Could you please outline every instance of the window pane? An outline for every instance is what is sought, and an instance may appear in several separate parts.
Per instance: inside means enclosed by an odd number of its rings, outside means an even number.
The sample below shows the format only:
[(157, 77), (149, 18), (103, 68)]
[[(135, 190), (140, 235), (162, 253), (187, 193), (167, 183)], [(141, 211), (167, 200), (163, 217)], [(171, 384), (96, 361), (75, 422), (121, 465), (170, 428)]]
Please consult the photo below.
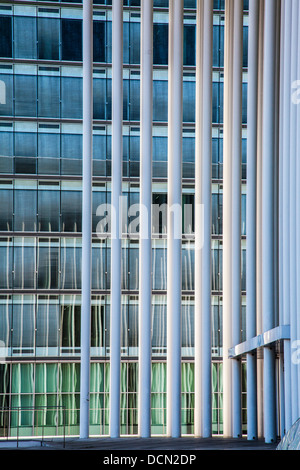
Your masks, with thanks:
[(153, 121), (167, 121), (168, 113), (168, 81), (153, 81)]
[(37, 90), (37, 80), (35, 76), (23, 75), (15, 75), (15, 116), (25, 116), (36, 117)]
[(12, 213), (13, 215), (13, 193), (12, 189), (7, 189), (1, 188), (1, 193), (0, 216), (0, 231), (12, 231), (13, 227), (12, 226), (13, 218)]
[(15, 172), (17, 173), (32, 174), (36, 173), (36, 166), (37, 144), (37, 133), (15, 133)]
[(0, 16), (0, 56), (2, 57), (6, 57), (11, 58), (12, 56), (12, 20), (10, 16)]
[(187, 81), (183, 83), (183, 121), (186, 122), (195, 122), (195, 105), (194, 107), (195, 99), (195, 82), (191, 82)]
[(196, 52), (195, 48), (196, 42), (196, 29), (195, 25), (184, 25), (184, 31), (183, 52), (183, 64), (186, 65), (195, 65), (196, 61)]
[(51, 190), (40, 190), (38, 193), (38, 226), (40, 231), (58, 232), (60, 225), (60, 195), (59, 191)]
[(130, 46), (129, 50), (130, 56), (130, 63), (133, 64), (139, 64), (140, 62), (140, 23), (138, 22), (131, 22), (130, 25)]
[(104, 63), (106, 60), (106, 23), (103, 21), (94, 21), (93, 24), (93, 58), (94, 62), (100, 62)]
[(9, 239), (0, 239), (0, 257), (1, 261), (0, 266), (0, 289), (8, 289), (12, 288), (12, 272), (13, 268), (12, 259), (12, 247), (11, 243)]
[[(0, 302), (0, 348), (6, 347), (10, 347), (11, 339), (12, 317), (12, 308), (11, 301), (5, 299)], [(1, 392), (5, 391), (6, 387), (4, 385), (6, 381), (2, 374), (1, 381)]]
[(1, 103), (0, 110), (0, 115), (3, 116), (12, 116), (13, 114), (13, 76), (11, 75), (1, 74), (0, 89), (0, 99)]
[(37, 46), (36, 29), (36, 18), (28, 17), (23, 17), (15, 16), (14, 19), (14, 57), (17, 58), (35, 59), (37, 57), (36, 50)]
[(38, 76), (38, 117), (53, 117), (60, 118), (60, 77), (52, 76)]
[(73, 241), (62, 241), (61, 254), (61, 289), (81, 289), (81, 249), (76, 244), (76, 240)]
[(82, 170), (82, 135), (76, 134), (61, 134), (61, 158), (62, 156), (61, 165), (61, 174), (81, 174)]
[[(22, 304), (13, 304), (13, 325), (12, 342), (12, 346), (17, 348), (32, 347), (34, 346), (34, 304), (20, 303)], [(24, 378), (23, 384), (21, 383), (22, 390), (30, 393), (31, 389), (31, 383)], [(28, 364), (28, 366), (32, 366), (32, 364)]]
[(75, 77), (63, 77), (61, 80), (62, 109), (61, 110), (62, 118), (82, 118), (82, 79)]
[(61, 59), (69, 61), (82, 61), (82, 21), (75, 19), (62, 19), (62, 55)]
[(24, 238), (19, 241), (17, 245), (15, 243), (14, 250), (14, 288), (35, 288), (35, 272), (36, 268), (35, 257), (35, 247), (33, 246)]
[(61, 226), (62, 231), (67, 232), (81, 232), (82, 218), (82, 208), (81, 192), (77, 191), (62, 191), (61, 196), (61, 212), (62, 216), (61, 220), (62, 228)]
[(39, 156), (38, 165), (38, 173), (51, 174), (60, 174), (60, 134), (44, 133), (46, 134), (40, 133), (38, 136), (38, 158)]
[(23, 190), (19, 189), (15, 190), (14, 209), (15, 218), (14, 219), (14, 231), (36, 231), (36, 225), (37, 203), (37, 194), (35, 190)]
[(165, 65), (168, 64), (168, 24), (160, 24), (154, 23), (153, 26), (153, 64), (161, 64)]
[[(44, 289), (54, 289), (59, 287), (58, 276), (59, 278), (59, 252), (58, 243), (53, 242), (51, 239), (46, 241), (41, 240), (39, 242), (37, 254), (37, 288)], [(54, 243), (57, 246), (53, 246)]]
[[(37, 309), (37, 321), (36, 346), (44, 348), (54, 347), (58, 347), (58, 342), (59, 338), (58, 334), (59, 326), (59, 306), (56, 304), (43, 303), (39, 302)], [(55, 388), (53, 391), (56, 391), (56, 381), (54, 382)], [(50, 351), (45, 351), (48, 353)], [(49, 364), (46, 365), (49, 367)]]
[(60, 23), (58, 19), (52, 18), (38, 18), (38, 41), (39, 59), (58, 60), (59, 58), (59, 40), (60, 42), (59, 33), (59, 29)]

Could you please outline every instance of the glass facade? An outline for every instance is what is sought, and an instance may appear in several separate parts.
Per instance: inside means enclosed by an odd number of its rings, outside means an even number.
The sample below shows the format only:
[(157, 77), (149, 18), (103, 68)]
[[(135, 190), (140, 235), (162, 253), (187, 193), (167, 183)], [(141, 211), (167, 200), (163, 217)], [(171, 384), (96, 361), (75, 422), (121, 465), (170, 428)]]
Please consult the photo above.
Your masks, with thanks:
[[(0, 304), (0, 436), (24, 435), (62, 435), (64, 425), (67, 435), (79, 435), (79, 419), (81, 279), (82, 165), (82, 1), (51, 1), (25, 2), (21, 5), (0, 4), (0, 78), (6, 99), (0, 105)], [(93, 203), (91, 367), (90, 434), (108, 435), (109, 399), (110, 313), (110, 234), (105, 209), (111, 198), (111, 69), (112, 23), (111, 0), (98, 0), (94, 2), (93, 151)], [(224, 0), (214, 0), (213, 52), (212, 210), (211, 243), (212, 336), (213, 434), (222, 434), (222, 232)], [(124, 237), (122, 241), (121, 434), (136, 434), (138, 423), (138, 361), (139, 241), (132, 228), (133, 216), (126, 212), (122, 221)], [(123, 77), (123, 196), (129, 208), (139, 203), (140, 118), (140, 0), (124, 0)], [(161, 209), (167, 202), (168, 107), (168, 0), (154, 0), (153, 57), (153, 204)], [(166, 224), (162, 213), (153, 229), (152, 268), (152, 434), (166, 433), (166, 313), (167, 261)], [(194, 243), (193, 222), (184, 234), (182, 249), (182, 434), (192, 434), (194, 421)], [(185, 0), (184, 24), (183, 119), (183, 203), (194, 208), (195, 178), (195, 80), (196, 0)], [(248, 2), (244, 1), (243, 161), (242, 166), (242, 322), (241, 339), (245, 338), (246, 155), (247, 40), (247, 14)], [(246, 414), (246, 403), (243, 399), (243, 409)]]

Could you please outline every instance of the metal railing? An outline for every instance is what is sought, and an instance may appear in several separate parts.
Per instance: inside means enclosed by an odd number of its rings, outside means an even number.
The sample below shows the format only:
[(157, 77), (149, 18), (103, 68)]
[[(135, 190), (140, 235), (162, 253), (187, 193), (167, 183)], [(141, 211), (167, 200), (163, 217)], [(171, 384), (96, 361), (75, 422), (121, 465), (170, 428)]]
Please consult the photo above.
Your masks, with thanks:
[[(0, 408), (0, 442), (3, 440), (16, 440), (17, 446), (18, 448), (20, 440), (30, 440), (33, 438), (41, 438), (41, 445), (42, 445), (46, 437), (56, 438), (61, 437), (63, 440), (63, 446), (65, 449), (66, 435), (66, 407), (61, 405), (57, 406), (46, 406), (20, 406), (4, 407)], [(54, 433), (46, 434), (45, 430), (54, 429), (57, 431)], [(52, 412), (51, 422), (49, 424), (49, 418), (46, 414)], [(29, 434), (21, 434), (22, 430), (26, 430)]]

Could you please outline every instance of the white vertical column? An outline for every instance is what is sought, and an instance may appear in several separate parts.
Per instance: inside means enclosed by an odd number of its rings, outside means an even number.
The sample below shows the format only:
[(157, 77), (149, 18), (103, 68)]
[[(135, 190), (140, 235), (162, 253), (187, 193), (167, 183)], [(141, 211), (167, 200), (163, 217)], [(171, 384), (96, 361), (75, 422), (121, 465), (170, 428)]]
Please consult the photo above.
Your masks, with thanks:
[[(256, 335), (256, 308), (257, 304), (256, 283), (256, 256), (257, 252), (256, 243), (256, 232), (257, 228), (256, 219), (257, 197), (257, 124), (258, 102), (258, 49), (259, 27), (259, 4), (258, 0), (249, 0), (249, 7), (248, 50), (248, 98), (247, 111), (248, 115), (247, 120), (247, 191), (246, 224), (247, 228), (246, 275), (247, 308), (246, 313), (246, 331), (248, 340)], [(249, 353), (247, 356), (247, 434), (249, 440), (257, 439), (257, 377), (256, 354)]]
[(92, 216), (92, 146), (93, 120), (93, 4), (92, 0), (86, 0), (83, 4), (83, 172), (82, 195), (82, 295), (81, 318), (81, 368), (80, 391), (80, 438), (87, 439), (89, 436), (89, 405), (90, 383), (90, 344), (91, 322), (91, 272)]
[[(296, 277), (297, 273), (296, 258), (295, 254), (297, 242), (296, 225), (296, 159), (298, 158), (296, 145), (297, 141), (297, 116), (296, 107), (292, 102), (290, 97), (290, 169), (289, 200), (290, 228), (289, 226), (290, 246), (290, 315), (291, 337), (291, 347), (297, 339), (297, 302)], [(292, 17), (291, 40), (291, 84), (298, 79), (297, 73), (298, 43), (298, 14), (299, 0), (292, 0)], [(298, 410), (298, 365), (293, 361), (291, 361), (292, 409), (292, 418), (293, 424), (299, 418)], [(293, 348), (291, 352), (293, 353)], [(291, 96), (291, 87), (290, 94)]]
[(167, 435), (178, 438), (181, 434), (181, 287), (181, 242), (182, 226), (181, 221), (182, 199), (182, 88), (183, 66), (183, 0), (173, 0), (169, 5), (169, 69), (168, 102), (168, 233), (167, 270), (167, 391)]
[[(289, 261), (290, 257), (289, 242), (289, 201), (288, 197), (289, 189), (289, 177), (290, 129), (291, 84), (291, 40), (292, 18), (291, 0), (284, 0), (282, 7), (284, 10), (284, 28), (283, 32), (284, 50), (282, 65), (284, 71), (283, 82), (283, 99), (282, 120), (283, 124), (282, 133), (283, 158), (282, 169), (282, 242), (283, 246), (282, 257), (283, 261), (282, 266), (283, 279), (282, 284), (282, 290), (283, 296), (282, 300), (283, 308), (283, 324), (290, 324), (290, 296), (289, 292), (290, 286), (290, 278)], [(292, 426), (292, 409), (290, 396), (291, 398), (291, 354), (290, 341), (284, 341), (284, 363), (285, 385), (285, 425), (287, 430)]]
[[(265, 0), (265, 9), (264, 67), (263, 88), (263, 154), (262, 195), (262, 286), (263, 330), (266, 331), (274, 327), (274, 298), (275, 294), (274, 289), (274, 179), (275, 151), (275, 95), (276, 51), (275, 45), (276, 39), (276, 3), (272, 0)], [(264, 432), (266, 442), (274, 442), (276, 438), (276, 404), (275, 381), (275, 355), (273, 347), (264, 347)]]
[(212, 432), (211, 419), (212, 394), (211, 383), (211, 256), (211, 202), (212, 124), (212, 51), (213, 4), (211, 0), (206, 1), (198, 0), (197, 9), (196, 97), (196, 143), (195, 168), (195, 283), (197, 287), (195, 291), (195, 413), (195, 436), (210, 437)]
[(139, 273), (139, 433), (141, 437), (150, 437), (151, 433), (151, 341), (152, 279), (152, 256), (151, 223), (152, 191), (152, 109), (153, 49), (153, 0), (141, 0), (141, 61), (140, 86), (141, 90), (140, 111), (140, 200), (141, 207), (140, 216), (140, 250)]
[[(296, 274), (297, 282), (297, 311), (300, 312), (300, 251), (299, 242), (296, 245), (296, 260), (297, 270)], [(296, 201), (296, 233), (299, 234), (300, 232), (300, 185), (297, 184), (295, 195)], [(298, 78), (297, 82), (297, 88), (299, 91), (300, 83), (298, 80), (300, 79), (300, 46), (299, 48), (300, 40), (300, 7), (298, 10), (298, 53), (297, 74)], [(298, 95), (297, 97), (293, 96), (293, 104), (297, 109), (296, 117), (297, 123), (297, 127), (299, 130), (300, 122), (300, 104)], [(300, 368), (298, 363), (298, 409), (300, 413)], [(296, 160), (296, 180), (299, 181), (300, 179), (300, 158), (298, 157)], [(297, 140), (296, 144), (297, 148), (297, 153), (299, 156), (300, 149), (300, 133), (297, 131)], [(297, 337), (299, 342), (300, 336), (300, 320), (298, 316), (297, 321)], [(293, 94), (296, 90), (293, 87)]]
[[(257, 281), (256, 285), (257, 289), (257, 313), (256, 318), (257, 334), (262, 334), (263, 330), (262, 325), (262, 245), (262, 168), (262, 132), (263, 98), (263, 67), (264, 59), (263, 55), (264, 37), (264, 2), (260, 1), (259, 4), (259, 44), (258, 59), (259, 63), (258, 70), (258, 105), (257, 148), (257, 252), (256, 261), (257, 267), (256, 271), (257, 275)], [(263, 361), (261, 358), (257, 358), (257, 386), (258, 430), (258, 436), (259, 438), (263, 437)]]
[(115, 438), (120, 436), (120, 380), (121, 358), (120, 351), (121, 339), (121, 207), (122, 185), (122, 131), (123, 109), (123, 0), (113, 0), (112, 5), (112, 192), (111, 196), (112, 208), (111, 230), (112, 234), (111, 245), (111, 311), (110, 334), (110, 436)]
[[(232, 339), (233, 345), (239, 344), (241, 340), (241, 239), (241, 170), (242, 154), (241, 150), (242, 136), (242, 79), (243, 57), (243, 1), (234, 1), (234, 26), (233, 49), (233, 80), (232, 84), (233, 88), (232, 129), (232, 262)], [(233, 437), (241, 437), (242, 433), (241, 400), (241, 360), (233, 360), (232, 368), (233, 376), (233, 393), (232, 397), (233, 403)]]
[(223, 147), (223, 429), (224, 437), (232, 437), (232, 361), (228, 357), (228, 351), (232, 344), (231, 320), (232, 302), (231, 282), (232, 272), (231, 266), (232, 246), (232, 196), (231, 192), (232, 182), (232, 173), (231, 150), (232, 128), (231, 118), (232, 110), (232, 82), (231, 51), (233, 46), (232, 29), (233, 4), (231, 0), (226, 0), (225, 7), (225, 38), (224, 61), (224, 122), (223, 126), (224, 130)]
[[(283, 294), (282, 290), (283, 282), (283, 274), (282, 270), (283, 262), (283, 247), (282, 234), (283, 228), (282, 219), (283, 213), (282, 184), (283, 162), (285, 150), (284, 149), (282, 139), (283, 130), (282, 113), (279, 113), (279, 141), (278, 164), (278, 224), (278, 291), (279, 313), (279, 323), (280, 325), (284, 324), (283, 317)], [(284, 377), (285, 373), (284, 368), (284, 351), (279, 357), (280, 390), (280, 434), (282, 438), (285, 433), (285, 382)], [(279, 91), (280, 95), (279, 102), (279, 109), (283, 110), (284, 73), (284, 69), (282, 60), (284, 52), (284, 23), (285, 19), (284, 4), (282, 1), (281, 5), (280, 26), (280, 87)]]
[(232, 360), (228, 358), (228, 348), (240, 343), (241, 278), (241, 149), (242, 127), (242, 74), (243, 20), (243, 2), (227, 0), (225, 12), (225, 56), (224, 79), (224, 152), (223, 201), (223, 313), (223, 364), (224, 408), (223, 412), (224, 420), (224, 434), (230, 436), (237, 437), (241, 436), (241, 365), (239, 360)]

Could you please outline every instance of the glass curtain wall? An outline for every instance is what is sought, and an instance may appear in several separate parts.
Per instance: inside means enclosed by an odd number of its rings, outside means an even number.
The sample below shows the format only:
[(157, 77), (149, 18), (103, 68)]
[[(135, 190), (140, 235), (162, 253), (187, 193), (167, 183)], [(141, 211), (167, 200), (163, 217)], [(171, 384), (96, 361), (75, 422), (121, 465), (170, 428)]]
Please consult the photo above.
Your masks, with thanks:
[[(60, 0), (46, 7), (43, 1), (15, 5), (9, 2), (0, 5), (0, 79), (6, 98), (0, 105), (0, 257), (0, 351), (4, 361), (0, 366), (0, 436), (63, 435), (79, 435), (80, 350), (82, 189), (82, 1), (68, 2)], [(93, 128), (92, 259), (90, 435), (108, 435), (109, 427), (110, 287), (110, 224), (107, 208), (111, 200), (111, 99), (112, 21), (111, 0), (95, 0), (93, 25), (94, 45), (93, 95), (94, 124)], [(152, 260), (152, 356), (151, 425), (153, 434), (164, 434), (166, 430), (166, 330), (167, 247), (166, 230), (168, 131), (168, 0), (154, 0), (153, 55), (153, 206), (157, 216), (153, 229)], [(213, 49), (212, 214), (211, 243), (212, 338), (213, 434), (222, 434), (222, 232), (224, 14), (224, 0), (214, 0)], [(133, 212), (124, 215), (122, 249), (121, 434), (137, 434), (138, 372), (139, 228)], [(123, 72), (123, 195), (128, 208), (139, 204), (140, 121), (140, 0), (124, 0)], [(183, 59), (183, 132), (182, 137), (183, 215), (194, 208), (195, 179), (195, 120), (196, 0), (185, 0)], [(188, 226), (183, 225), (182, 271), (182, 434), (193, 434), (194, 430), (194, 237), (194, 219), (190, 218)], [(242, 324), (241, 337), (245, 337), (245, 307), (246, 187), (246, 102), (247, 82), (243, 84), (242, 201)], [(244, 71), (247, 66), (247, 4), (245, 0), (244, 53)], [(245, 417), (246, 386), (243, 382), (243, 412)]]

